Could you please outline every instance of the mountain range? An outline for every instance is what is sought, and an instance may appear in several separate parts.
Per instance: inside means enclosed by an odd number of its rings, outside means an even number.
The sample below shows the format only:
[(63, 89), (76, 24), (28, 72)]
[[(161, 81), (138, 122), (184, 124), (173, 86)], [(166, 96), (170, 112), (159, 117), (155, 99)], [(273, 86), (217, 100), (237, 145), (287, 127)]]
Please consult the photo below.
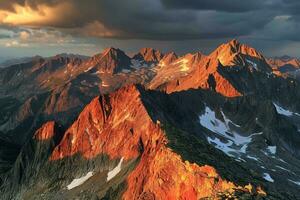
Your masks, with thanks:
[(300, 95), (299, 76), (300, 60), (288, 56), (268, 58), (254, 48), (233, 40), (221, 45), (208, 55), (198, 52), (179, 56), (174, 52), (163, 53), (151, 48), (144, 48), (132, 56), (128, 56), (124, 51), (111, 47), (91, 57), (63, 54), (45, 58), (38, 56), (16, 62), (12, 62), (6, 67), (0, 69), (0, 191), (3, 199), (29, 200), (42, 199), (166, 199), (300, 199)]

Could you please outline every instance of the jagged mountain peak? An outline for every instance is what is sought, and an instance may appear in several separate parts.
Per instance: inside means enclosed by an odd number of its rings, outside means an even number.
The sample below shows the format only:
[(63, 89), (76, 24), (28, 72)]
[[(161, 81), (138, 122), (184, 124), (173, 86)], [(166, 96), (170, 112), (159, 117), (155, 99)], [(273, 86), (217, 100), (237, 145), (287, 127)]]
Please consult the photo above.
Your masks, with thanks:
[(93, 56), (92, 59), (99, 60), (104, 58), (108, 58), (115, 59), (119, 56), (125, 56), (129, 57), (125, 54), (125, 52), (118, 48), (111, 47), (107, 47), (109, 48), (106, 48), (100, 53)]
[(125, 54), (124, 51), (120, 50), (122, 49), (111, 47), (104, 49), (102, 53), (103, 57), (105, 55), (114, 55), (121, 54)]
[(124, 69), (129, 69), (130, 67), (131, 61), (130, 57), (127, 56), (125, 52), (120, 49), (111, 47), (109, 48), (104, 49), (102, 53), (94, 55), (87, 63), (89, 63), (85, 65), (89, 68), (92, 66), (93, 67), (98, 67), (101, 72), (113, 74), (121, 71)]
[(204, 54), (200, 52), (195, 52), (197, 53), (192, 54), (192, 58), (194, 62), (199, 62), (204, 58), (207, 56), (205, 55)]
[(167, 65), (168, 65), (178, 59), (178, 57), (176, 53), (174, 52), (168, 52), (170, 53), (166, 53), (160, 61), (160, 65), (164, 66)]
[(236, 65), (241, 66), (245, 66), (247, 62), (246, 59), (251, 58), (265, 62), (265, 57), (254, 48), (247, 45), (239, 42), (239, 41), (235, 39), (230, 41), (219, 46), (215, 51), (210, 54), (210, 57), (214, 59), (218, 59), (223, 66), (234, 66)]
[[(141, 98), (141, 92), (139, 86), (133, 85), (128, 85), (109, 95), (104, 95), (94, 98), (84, 109), (70, 128), (66, 131), (62, 140), (58, 147), (54, 151), (51, 157), (51, 160), (58, 160), (79, 153), (88, 158), (92, 158), (104, 152), (108, 154), (112, 158), (117, 158), (122, 156), (126, 159), (135, 158), (139, 153), (139, 136), (131, 134), (132, 130), (142, 135), (144, 128), (153, 128), (149, 116), (144, 107)], [(122, 141), (122, 137), (126, 138), (126, 145)], [(101, 139), (107, 136), (107, 140), (105, 141)]]
[(246, 44), (241, 43), (237, 40), (235, 39), (233, 40), (232, 40), (219, 46), (214, 52), (222, 53), (235, 54), (239, 53), (242, 54), (252, 56), (252, 57), (263, 58), (263, 55), (260, 53), (254, 48)]
[(162, 59), (164, 55), (159, 51), (152, 48), (142, 48), (137, 54), (133, 56), (133, 58), (139, 60), (143, 60), (147, 62), (158, 62)]

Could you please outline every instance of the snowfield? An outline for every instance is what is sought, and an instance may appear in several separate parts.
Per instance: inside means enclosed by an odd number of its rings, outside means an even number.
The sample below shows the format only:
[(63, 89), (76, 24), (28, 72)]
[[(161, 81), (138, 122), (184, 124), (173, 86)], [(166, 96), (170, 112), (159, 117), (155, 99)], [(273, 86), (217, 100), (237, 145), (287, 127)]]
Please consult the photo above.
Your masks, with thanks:
[(107, 177), (107, 182), (109, 181), (117, 175), (121, 170), (121, 166), (124, 159), (123, 157), (122, 157), (119, 162), (117, 166), (115, 168), (108, 172)]
[(93, 176), (93, 172), (89, 172), (84, 176), (80, 178), (76, 179), (75, 179), (67, 186), (68, 190), (70, 190), (81, 185), (85, 182), (90, 178)]
[(265, 173), (264, 172), (263, 177), (264, 179), (270, 182), (274, 182), (274, 178), (273, 180), (272, 177), (269, 175), (271, 174)]
[(268, 146), (267, 149), (271, 154), (275, 155), (276, 153), (277, 147), (275, 146)]
[(300, 186), (300, 181), (294, 181), (290, 179), (288, 179), (289, 181), (299, 186)]
[(293, 116), (294, 113), (286, 109), (285, 109), (277, 104), (273, 102), (274, 107), (275, 106), (277, 113), (282, 115), (289, 116), (287, 117)]
[(207, 137), (208, 142), (213, 145), (218, 149), (222, 151), (228, 155), (232, 157), (240, 157), (236, 155), (245, 154), (249, 143), (251, 143), (252, 139), (253, 136), (262, 134), (262, 132), (258, 133), (255, 133), (249, 136), (243, 136), (234, 131), (230, 129), (230, 124), (235, 127), (239, 128), (240, 126), (234, 123), (229, 119), (227, 118), (223, 112), (221, 112), (222, 116), (223, 116), (224, 122), (215, 117), (216, 116), (215, 112), (208, 107), (205, 108), (205, 112), (204, 114), (199, 116), (200, 124), (204, 127), (215, 133), (222, 138), (222, 140), (216, 137), (212, 138), (213, 137)]

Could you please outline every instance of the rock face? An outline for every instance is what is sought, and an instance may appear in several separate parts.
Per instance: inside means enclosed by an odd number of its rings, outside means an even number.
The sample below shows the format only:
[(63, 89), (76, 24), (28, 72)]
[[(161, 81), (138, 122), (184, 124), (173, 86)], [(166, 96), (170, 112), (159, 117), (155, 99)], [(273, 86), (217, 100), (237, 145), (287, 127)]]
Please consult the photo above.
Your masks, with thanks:
[(52, 122), (48, 122), (43, 125), (39, 130), (37, 130), (34, 136), (35, 139), (41, 141), (52, 139), (56, 133), (55, 128), (55, 123), (53, 120)]

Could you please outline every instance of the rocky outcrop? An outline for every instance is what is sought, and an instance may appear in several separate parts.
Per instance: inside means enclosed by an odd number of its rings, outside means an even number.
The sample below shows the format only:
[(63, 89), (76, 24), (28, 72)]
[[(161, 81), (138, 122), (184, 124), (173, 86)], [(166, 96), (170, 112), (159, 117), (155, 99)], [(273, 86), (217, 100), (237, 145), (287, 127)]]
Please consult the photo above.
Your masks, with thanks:
[(55, 123), (54, 121), (50, 121), (50, 122), (45, 123), (41, 128), (37, 130), (34, 136), (34, 140), (35, 139), (39, 141), (42, 141), (52, 139), (55, 135)]

